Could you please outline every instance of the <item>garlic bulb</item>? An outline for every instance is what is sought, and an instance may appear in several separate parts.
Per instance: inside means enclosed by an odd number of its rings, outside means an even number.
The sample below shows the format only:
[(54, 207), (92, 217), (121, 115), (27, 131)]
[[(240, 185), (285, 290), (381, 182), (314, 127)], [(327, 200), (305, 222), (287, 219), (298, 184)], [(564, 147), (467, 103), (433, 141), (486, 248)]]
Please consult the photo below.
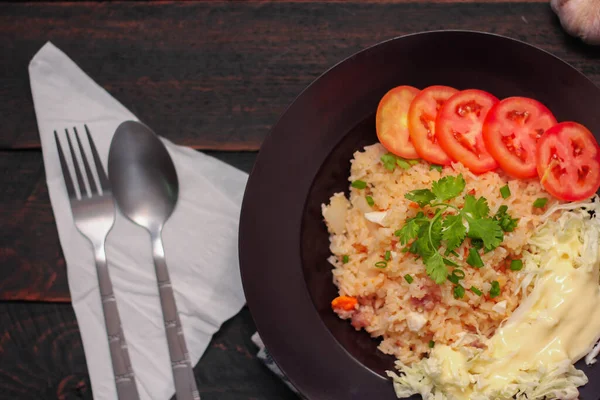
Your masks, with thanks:
[(551, 6), (553, 10), (558, 16), (563, 27), (570, 35), (579, 37), (586, 43), (600, 45), (600, 0), (551, 0)]

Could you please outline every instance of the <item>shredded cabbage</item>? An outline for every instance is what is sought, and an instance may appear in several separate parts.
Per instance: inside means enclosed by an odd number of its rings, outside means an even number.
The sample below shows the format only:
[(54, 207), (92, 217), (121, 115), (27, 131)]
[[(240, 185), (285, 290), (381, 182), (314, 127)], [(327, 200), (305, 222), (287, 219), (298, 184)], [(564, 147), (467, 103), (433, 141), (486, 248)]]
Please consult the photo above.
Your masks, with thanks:
[[(485, 376), (473, 372), (469, 367), (478, 360), (489, 359), (489, 355), (484, 355), (484, 351), (463, 345), (467, 338), (465, 334), (452, 347), (441, 345), (435, 347), (430, 356), (410, 366), (397, 361), (396, 366), (399, 372), (386, 371), (391, 379), (398, 398), (406, 398), (419, 393), (424, 400), (463, 400), (467, 398), (471, 400), (533, 400), (547, 399), (576, 400), (579, 396), (578, 387), (586, 384), (588, 380), (583, 372), (575, 368), (570, 360), (544, 366), (535, 371), (520, 371), (513, 382), (500, 389), (493, 391), (486, 389)], [(544, 215), (545, 222), (529, 241), (537, 250), (524, 256), (525, 264), (520, 274), (522, 282), (519, 289), (525, 291), (528, 286), (534, 285), (544, 271), (547, 251), (558, 241), (564, 242), (577, 241), (581, 244), (577, 246), (561, 246), (561, 256), (573, 260), (574, 268), (594, 268), (593, 275), (599, 280), (598, 261), (600, 257), (600, 198), (596, 195), (590, 201), (557, 205), (550, 208)], [(600, 351), (600, 344), (591, 346), (585, 360), (587, 364), (593, 364)], [(463, 368), (449, 368), (445, 362), (448, 358), (449, 352), (453, 352), (459, 366), (466, 366)], [(563, 212), (555, 221), (548, 218), (557, 211)], [(520, 306), (513, 315), (525, 312)]]

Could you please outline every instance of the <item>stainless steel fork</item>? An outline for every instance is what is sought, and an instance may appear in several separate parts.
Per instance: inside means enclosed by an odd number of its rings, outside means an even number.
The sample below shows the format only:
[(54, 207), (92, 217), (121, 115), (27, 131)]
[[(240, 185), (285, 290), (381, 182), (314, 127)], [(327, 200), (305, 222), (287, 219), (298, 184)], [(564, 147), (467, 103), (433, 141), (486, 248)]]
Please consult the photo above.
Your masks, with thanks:
[[(115, 207), (110, 185), (88, 128), (84, 125), (98, 178), (99, 185), (95, 180), (76, 128), (73, 129), (89, 185), (90, 192), (87, 191), (68, 129), (64, 130), (72, 159), (77, 183), (74, 185), (56, 130), (54, 134), (63, 175), (70, 202), (75, 225), (82, 235), (88, 239), (93, 246), (100, 292), (112, 363), (118, 398), (122, 400), (134, 400), (139, 399), (137, 388), (119, 315), (107, 265), (105, 249), (105, 240), (114, 223), (115, 217)], [(78, 194), (74, 187), (78, 188)]]

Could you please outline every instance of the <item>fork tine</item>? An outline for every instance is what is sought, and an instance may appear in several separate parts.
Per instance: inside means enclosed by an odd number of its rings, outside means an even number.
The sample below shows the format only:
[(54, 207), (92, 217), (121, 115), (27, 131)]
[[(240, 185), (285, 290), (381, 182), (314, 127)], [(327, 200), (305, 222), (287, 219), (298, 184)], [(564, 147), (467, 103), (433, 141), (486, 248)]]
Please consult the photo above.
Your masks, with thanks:
[(71, 177), (66, 161), (56, 130), (55, 129), (54, 134), (55, 140), (58, 151), (61, 168), (67, 191), (69, 198), (76, 198), (76, 195)]
[(68, 144), (73, 162), (75, 173), (79, 187), (80, 196), (83, 198), (83, 192), (87, 192), (86, 188), (79, 166), (73, 146), (67, 128), (65, 131), (67, 138)]
[(73, 128), (78, 145), (86, 174), (87, 176), (88, 182), (90, 186), (90, 190), (93, 192), (92, 184), (98, 194), (101, 192), (97, 185), (91, 170), (79, 136), (76, 127)]
[(104, 169), (100, 160), (96, 147), (89, 130), (87, 126), (88, 125), (84, 125), (93, 157), (95, 165), (97, 170), (99, 181), (103, 191), (110, 190), (110, 184), (107, 177)]

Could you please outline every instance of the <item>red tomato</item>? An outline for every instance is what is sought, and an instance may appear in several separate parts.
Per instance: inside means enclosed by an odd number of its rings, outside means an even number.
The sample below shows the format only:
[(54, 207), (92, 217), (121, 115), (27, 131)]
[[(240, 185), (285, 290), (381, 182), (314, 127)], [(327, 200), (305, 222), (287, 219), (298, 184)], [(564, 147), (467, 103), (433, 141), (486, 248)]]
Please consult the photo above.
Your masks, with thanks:
[(420, 157), (432, 163), (443, 165), (451, 164), (451, 160), (440, 146), (436, 134), (436, 128), (435, 123), (438, 112), (441, 108), (445, 101), (458, 92), (456, 89), (445, 86), (430, 86), (422, 91), (415, 97), (410, 106), (408, 116), (408, 123), (411, 141)]
[(381, 100), (378, 106), (376, 116), (376, 129), (378, 138), (382, 145), (390, 152), (401, 157), (408, 159), (415, 159), (419, 157), (410, 139), (408, 127), (408, 110), (413, 99), (419, 93), (419, 89), (409, 86), (399, 86), (387, 92)]
[(586, 127), (574, 122), (562, 122), (549, 129), (539, 140), (537, 148), (537, 172), (545, 189), (554, 196), (562, 200), (573, 201), (589, 198), (600, 188), (600, 148), (592, 133)]
[(498, 165), (494, 158), (488, 153), (482, 138), (482, 126), (488, 112), (499, 100), (494, 96), (482, 90), (471, 89), (458, 92), (448, 99), (441, 108), (438, 113), (436, 121), (436, 135), (441, 147), (452, 160), (460, 162), (473, 172), (478, 174), (496, 169)]
[(504, 171), (517, 178), (531, 178), (536, 176), (536, 144), (539, 139), (546, 131), (558, 122), (548, 108), (538, 101), (522, 97), (512, 97), (503, 100), (496, 104), (488, 113), (483, 126), (483, 139), (488, 151)]

